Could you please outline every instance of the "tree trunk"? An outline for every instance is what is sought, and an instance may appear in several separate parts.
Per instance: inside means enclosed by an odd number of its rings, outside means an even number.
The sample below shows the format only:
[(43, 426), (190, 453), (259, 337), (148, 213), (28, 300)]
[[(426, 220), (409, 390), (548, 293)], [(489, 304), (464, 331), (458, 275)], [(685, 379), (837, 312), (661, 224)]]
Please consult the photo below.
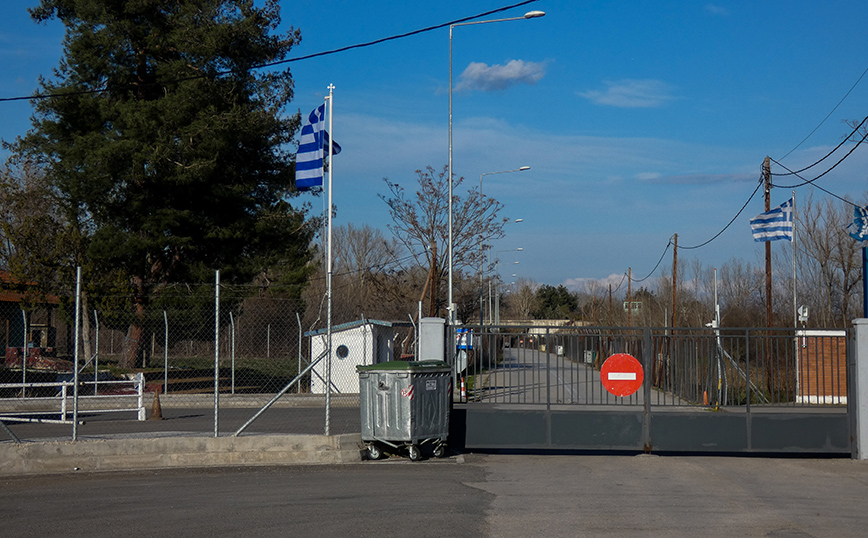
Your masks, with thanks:
[(144, 333), (144, 321), (145, 317), (144, 294), (144, 285), (142, 277), (134, 277), (134, 284), (136, 289), (135, 308), (134, 319), (129, 328), (128, 333), (128, 337), (125, 343), (125, 348), (118, 366), (125, 369), (132, 369), (139, 366), (139, 359)]

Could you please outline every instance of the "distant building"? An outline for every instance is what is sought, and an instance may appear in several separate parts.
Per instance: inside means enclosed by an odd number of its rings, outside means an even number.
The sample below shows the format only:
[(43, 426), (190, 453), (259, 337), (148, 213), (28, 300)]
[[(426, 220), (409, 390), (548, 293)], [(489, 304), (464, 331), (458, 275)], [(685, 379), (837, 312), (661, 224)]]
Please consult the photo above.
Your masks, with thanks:
[(56, 349), (59, 343), (65, 344), (69, 334), (67, 323), (60, 320), (58, 309), (60, 301), (56, 296), (46, 296), (37, 307), (27, 311), (22, 310), (21, 303), (25, 298), (28, 287), (33, 287), (35, 283), (22, 283), (13, 279), (7, 272), (0, 271), (0, 343), (5, 348), (19, 348), (25, 346)]

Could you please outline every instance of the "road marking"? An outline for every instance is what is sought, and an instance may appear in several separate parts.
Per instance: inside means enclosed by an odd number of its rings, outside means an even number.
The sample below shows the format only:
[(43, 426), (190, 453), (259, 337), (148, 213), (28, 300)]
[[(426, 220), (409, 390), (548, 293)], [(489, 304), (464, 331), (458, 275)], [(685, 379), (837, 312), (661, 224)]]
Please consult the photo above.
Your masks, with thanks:
[(607, 375), (609, 380), (637, 380), (636, 372), (611, 372)]

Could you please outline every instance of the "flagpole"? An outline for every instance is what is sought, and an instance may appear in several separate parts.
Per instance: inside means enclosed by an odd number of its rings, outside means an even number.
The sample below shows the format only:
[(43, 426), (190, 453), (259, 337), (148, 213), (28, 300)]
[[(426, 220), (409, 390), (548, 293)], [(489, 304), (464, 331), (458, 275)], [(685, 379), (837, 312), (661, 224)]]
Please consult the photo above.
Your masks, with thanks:
[(796, 225), (797, 221), (795, 191), (793, 189), (792, 194), (793, 205), (792, 203), (793, 223), (792, 256), (793, 272), (793, 302), (794, 324), (794, 328), (798, 329), (797, 301), (796, 260), (796, 247), (797, 227)]
[(333, 124), (333, 96), (334, 84), (329, 84), (329, 94), (327, 98), (329, 124), (329, 143), (328, 158), (329, 168), (328, 172), (327, 241), (327, 347), (328, 351), (326, 359), (326, 380), (325, 405), (326, 409), (325, 426), (325, 436), (330, 435), (330, 407), (332, 344), (332, 236), (333, 178), (333, 141), (334, 137)]

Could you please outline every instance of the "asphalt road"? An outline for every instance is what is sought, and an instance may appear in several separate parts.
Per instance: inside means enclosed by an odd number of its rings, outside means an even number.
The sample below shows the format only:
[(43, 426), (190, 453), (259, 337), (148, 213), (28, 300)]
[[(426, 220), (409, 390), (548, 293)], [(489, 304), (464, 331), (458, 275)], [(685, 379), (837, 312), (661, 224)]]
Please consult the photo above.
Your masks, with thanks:
[[(536, 403), (597, 405), (643, 405), (642, 389), (627, 397), (617, 397), (607, 392), (601, 381), (600, 372), (590, 365), (574, 362), (561, 355), (534, 348), (503, 348), (503, 360), (495, 369), (485, 374), (483, 383), (486, 388), (481, 397), (482, 401), (493, 403)], [(655, 405), (689, 405), (682, 400), (654, 389), (651, 394), (651, 403)]]
[(471, 455), (412, 463), (405, 458), (348, 465), (60, 475), (0, 479), (0, 505), (3, 535), (20, 537), (65, 536), (111, 537), (122, 535), (148, 537), (347, 536), (370, 537), (409, 536), (491, 537), (564, 536), (642, 537), (863, 537), (868, 527), (868, 463), (842, 459), (784, 459), (680, 457), (676, 456)]

